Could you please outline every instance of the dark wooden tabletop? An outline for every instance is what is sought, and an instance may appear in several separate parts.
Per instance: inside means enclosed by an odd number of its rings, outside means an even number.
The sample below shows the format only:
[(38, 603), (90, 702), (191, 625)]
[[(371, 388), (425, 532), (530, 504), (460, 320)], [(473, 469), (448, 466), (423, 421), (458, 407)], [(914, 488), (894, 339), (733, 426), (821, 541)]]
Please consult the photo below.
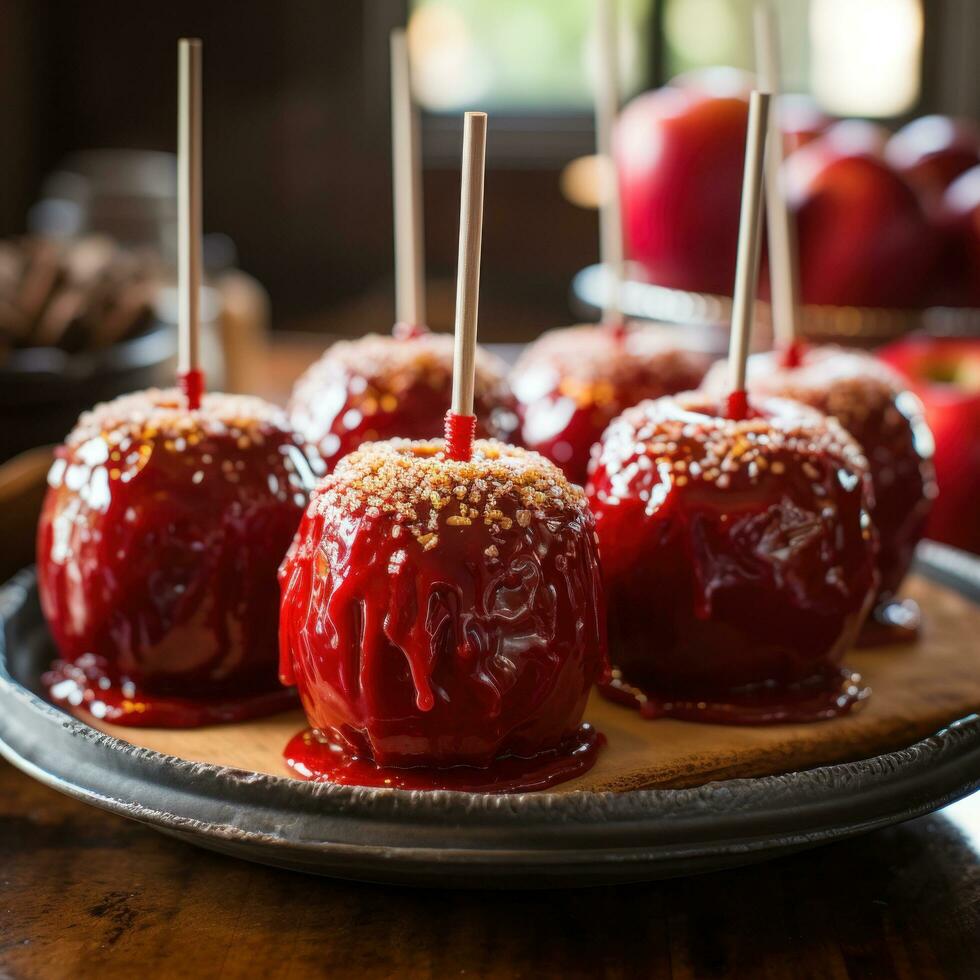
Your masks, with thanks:
[(832, 846), (734, 871), (643, 885), (546, 892), (472, 892), (422, 891), (331, 881), (258, 866), (199, 850), (58, 795), (0, 761), (0, 977), (53, 979), (181, 977), (567, 977), (964, 978), (980, 977), (980, 794), (938, 814)]

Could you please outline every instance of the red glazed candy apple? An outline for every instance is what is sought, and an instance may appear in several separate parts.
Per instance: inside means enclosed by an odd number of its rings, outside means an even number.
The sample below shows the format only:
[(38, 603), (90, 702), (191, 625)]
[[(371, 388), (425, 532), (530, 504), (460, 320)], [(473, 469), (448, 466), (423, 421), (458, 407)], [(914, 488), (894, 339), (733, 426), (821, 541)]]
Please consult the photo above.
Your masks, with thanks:
[(926, 420), (934, 437), (936, 480), (939, 492), (932, 509), (926, 531), (928, 537), (980, 554), (980, 508), (977, 497), (980, 486), (980, 339), (915, 337), (902, 340), (879, 352), (880, 356), (899, 371), (924, 405)]
[(598, 448), (587, 491), (596, 520), (607, 597), (613, 682), (603, 693), (639, 706), (646, 714), (735, 723), (812, 720), (842, 713), (862, 694), (840, 664), (871, 603), (876, 583), (875, 535), (867, 512), (872, 499), (866, 464), (857, 444), (836, 422), (801, 404), (775, 399), (755, 399), (748, 419), (735, 421), (716, 415), (717, 404), (699, 392), (641, 403), (612, 423)]
[(701, 85), (669, 86), (638, 96), (623, 109), (617, 127), (615, 152), (620, 179), (625, 239), (630, 257), (642, 264), (650, 280), (671, 288), (725, 294), (730, 293), (734, 273), (748, 101), (741, 92), (719, 97)]
[(913, 308), (926, 304), (937, 244), (936, 236), (912, 188), (880, 158), (876, 133), (859, 124), (839, 125), (787, 157), (784, 175), (788, 204), (795, 215), (799, 243), (801, 300), (805, 303), (864, 307)]
[[(416, 330), (391, 336), (371, 334), (357, 340), (336, 342), (296, 383), (289, 408), (291, 422), (304, 437), (317, 446), (328, 467), (362, 443), (400, 437), (415, 439), (438, 437), (442, 432), (445, 412), (452, 390), (453, 336)], [(480, 348), (476, 361), (475, 408), (478, 436), (509, 439), (518, 425), (506, 379), (506, 366), (502, 360)]]
[(610, 421), (623, 410), (642, 400), (693, 388), (699, 384), (710, 363), (707, 355), (681, 350), (654, 327), (631, 325), (622, 330), (585, 325), (548, 331), (525, 351), (510, 377), (522, 421), (522, 443), (560, 465), (572, 481), (584, 484), (590, 451)]
[(38, 570), (41, 605), (63, 660), (47, 678), (54, 699), (114, 723), (183, 726), (243, 718), (283, 707), (293, 698), (278, 685), (276, 668), (278, 591), (275, 573), (298, 525), (319, 464), (290, 429), (283, 412), (255, 398), (214, 394), (205, 396), (200, 410), (188, 411), (179, 392), (152, 390), (116, 399), (84, 414), (55, 457), (38, 532)]
[[(748, 358), (748, 384), (751, 392), (797, 400), (837, 419), (863, 449), (868, 462), (874, 493), (871, 515), (879, 534), (879, 600), (885, 600), (897, 592), (910, 566), (917, 543), (921, 539), (935, 490), (931, 436), (925, 423), (921, 403), (908, 390), (901, 376), (870, 354), (829, 345), (800, 349), (800, 364), (785, 368), (782, 354), (768, 351)], [(703, 386), (711, 394), (722, 395), (726, 378), (720, 367), (711, 371)]]
[(938, 115), (929, 115), (913, 120), (892, 136), (887, 145), (885, 155), (890, 165), (930, 199), (940, 197), (950, 183), (960, 174), (980, 163), (980, 135), (975, 124), (970, 121)]
[(316, 490), (282, 570), (281, 650), (283, 681), (297, 684), (313, 732), (296, 739), (286, 753), (297, 773), (330, 781), (406, 787), (509, 789), (541, 787), (588, 769), (598, 744), (595, 731), (580, 724), (589, 690), (605, 669), (604, 613), (592, 519), (582, 492), (539, 455), (491, 441), (476, 441), (471, 461), (446, 460), (440, 442), (397, 441), (368, 445), (344, 458)]
[(980, 164), (965, 172), (952, 182), (944, 195), (941, 208), (942, 218), (948, 237), (947, 263), (948, 301), (955, 305), (980, 307)]

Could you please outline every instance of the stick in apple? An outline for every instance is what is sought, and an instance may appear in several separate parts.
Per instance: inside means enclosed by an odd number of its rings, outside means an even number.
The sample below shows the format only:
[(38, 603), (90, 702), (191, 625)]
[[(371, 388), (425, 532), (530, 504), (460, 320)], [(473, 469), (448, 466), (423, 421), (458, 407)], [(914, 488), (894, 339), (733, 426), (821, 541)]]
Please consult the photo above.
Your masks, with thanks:
[(201, 74), (202, 44), (200, 40), (183, 38), (178, 43), (179, 94), (178, 103), (178, 278), (179, 310), (179, 382), (191, 410), (199, 409), (204, 387), (204, 378), (199, 355), (200, 312), (199, 308), (202, 271), (202, 119)]
[(392, 31), (390, 39), (393, 184), (395, 240), (396, 301), (396, 321), (411, 328), (422, 328), (426, 321), (421, 169), (418, 130), (418, 112), (412, 96), (410, 62), (405, 30), (400, 28)]
[(599, 171), (600, 262), (603, 268), (606, 286), (602, 323), (618, 328), (622, 322), (622, 286), (625, 276), (621, 205), (613, 148), (613, 132), (619, 108), (618, 30), (616, 0), (595, 0), (596, 71), (594, 93), (597, 160)]
[[(798, 355), (798, 262), (795, 229), (781, 183), (781, 173), (783, 158), (783, 141), (775, 135), (768, 142), (766, 152), (765, 177), (772, 317), (774, 340), (787, 359), (794, 363)], [(777, 108), (776, 102), (781, 91), (781, 77), (778, 38), (778, 22), (772, 4), (767, 0), (759, 0), (754, 10), (755, 50), (759, 88), (771, 93), (769, 131), (778, 135), (779, 129), (775, 116)]]
[(466, 112), (464, 118), (461, 194), (455, 325), (455, 337), (452, 405), (446, 419), (447, 454), (454, 460), (468, 460), (471, 456), (476, 419), (474, 413), (474, 379), (482, 236), (487, 115), (483, 112)]
[(759, 264), (764, 158), (769, 115), (770, 97), (768, 93), (753, 90), (750, 101), (742, 192), (728, 363), (730, 393), (728, 397), (727, 416), (734, 419), (745, 418), (748, 409), (745, 387), (746, 363), (754, 313)]

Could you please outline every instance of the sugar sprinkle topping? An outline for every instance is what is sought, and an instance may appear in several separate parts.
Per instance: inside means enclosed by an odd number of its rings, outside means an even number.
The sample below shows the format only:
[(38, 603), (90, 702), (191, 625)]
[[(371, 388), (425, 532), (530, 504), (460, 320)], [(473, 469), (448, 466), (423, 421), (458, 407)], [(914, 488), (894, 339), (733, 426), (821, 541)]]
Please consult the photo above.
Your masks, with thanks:
[(173, 440), (193, 438), (195, 442), (206, 436), (233, 434), (237, 438), (250, 439), (269, 431), (292, 432), (287, 417), (282, 409), (257, 397), (219, 393), (205, 394), (200, 410), (188, 411), (182, 392), (175, 389), (150, 389), (122, 396), (111, 401), (98, 404), (81, 415), (75, 427), (66, 439), (66, 445), (73, 448), (101, 435), (111, 442), (116, 441), (114, 436), (169, 439)]
[(754, 403), (763, 416), (737, 421), (713, 414), (709, 398), (702, 392), (690, 392), (646, 402), (626, 411), (611, 425), (594, 453), (594, 462), (612, 476), (632, 467), (656, 466), (659, 473), (681, 487), (691, 482), (712, 483), (725, 490), (737, 476), (740, 483), (757, 483), (768, 470), (779, 476), (789, 464), (812, 468), (814, 461), (827, 460), (860, 476), (867, 472), (867, 462), (858, 444), (838, 422), (802, 404), (779, 398), (757, 398)]
[(393, 518), (392, 536), (408, 533), (427, 551), (437, 546), (440, 533), (450, 527), (463, 527), (479, 523), (488, 526), (494, 534), (527, 528), (533, 521), (586, 513), (587, 507), (582, 489), (567, 480), (560, 469), (539, 454), (493, 440), (476, 440), (471, 461), (452, 461), (445, 456), (443, 440), (421, 441), (393, 440), (367, 444), (343, 458), (314, 494), (309, 510), (328, 517), (362, 511), (369, 516)]

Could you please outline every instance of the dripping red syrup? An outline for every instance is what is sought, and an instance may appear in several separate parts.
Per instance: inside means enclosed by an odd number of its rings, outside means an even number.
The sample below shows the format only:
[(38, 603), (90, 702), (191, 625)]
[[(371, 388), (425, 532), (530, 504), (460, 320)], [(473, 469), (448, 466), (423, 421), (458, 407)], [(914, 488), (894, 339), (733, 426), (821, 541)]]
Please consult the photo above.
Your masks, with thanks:
[(295, 689), (285, 688), (248, 694), (217, 696), (207, 699), (192, 699), (151, 694), (141, 691), (130, 681), (119, 682), (110, 678), (99, 658), (90, 654), (82, 656), (75, 664), (57, 660), (41, 679), (51, 701), (78, 716), (88, 716), (98, 721), (131, 727), (195, 728), (211, 725), (241, 722), (282, 712), (297, 707), (299, 703)]
[(740, 389), (729, 393), (726, 400), (725, 415), (728, 419), (735, 421), (743, 421), (749, 417), (750, 409), (746, 390)]
[(395, 339), (402, 340), (411, 340), (416, 339), (428, 333), (428, 328), (423, 325), (406, 323), (400, 321), (393, 326), (392, 335)]
[(507, 755), (496, 759), (487, 767), (461, 765), (446, 767), (410, 766), (384, 766), (364, 757), (310, 729), (297, 734), (287, 745), (284, 754), (287, 764), (295, 776), (307, 781), (410, 790), (443, 790), (504, 794), (542, 790), (582, 775), (592, 768), (599, 751), (606, 743), (605, 736), (588, 723), (584, 724), (559, 746), (530, 756)]
[(180, 389), (186, 398), (188, 409), (194, 411), (200, 409), (202, 399), (205, 389), (205, 383), (204, 372), (199, 369), (190, 369), (180, 373), (178, 380)]
[(614, 668), (611, 681), (599, 685), (599, 690), (607, 699), (639, 711), (642, 717), (649, 720), (663, 718), (712, 724), (757, 725), (816, 722), (838, 717), (860, 708), (870, 695), (871, 689), (863, 684), (861, 675), (845, 667), (803, 683), (792, 685), (762, 685), (725, 698), (688, 699), (664, 697), (628, 684)]
[(621, 315), (617, 315), (602, 323), (602, 327), (608, 331), (614, 342), (621, 345), (625, 343), (628, 333), (625, 319)]
[(780, 350), (779, 361), (781, 368), (790, 370), (798, 368), (802, 365), (805, 352), (806, 352), (806, 346), (801, 340), (794, 340)]
[(445, 438), (447, 454), (451, 460), (465, 462), (471, 459), (477, 419), (471, 415), (461, 415), (449, 410), (445, 418)]

